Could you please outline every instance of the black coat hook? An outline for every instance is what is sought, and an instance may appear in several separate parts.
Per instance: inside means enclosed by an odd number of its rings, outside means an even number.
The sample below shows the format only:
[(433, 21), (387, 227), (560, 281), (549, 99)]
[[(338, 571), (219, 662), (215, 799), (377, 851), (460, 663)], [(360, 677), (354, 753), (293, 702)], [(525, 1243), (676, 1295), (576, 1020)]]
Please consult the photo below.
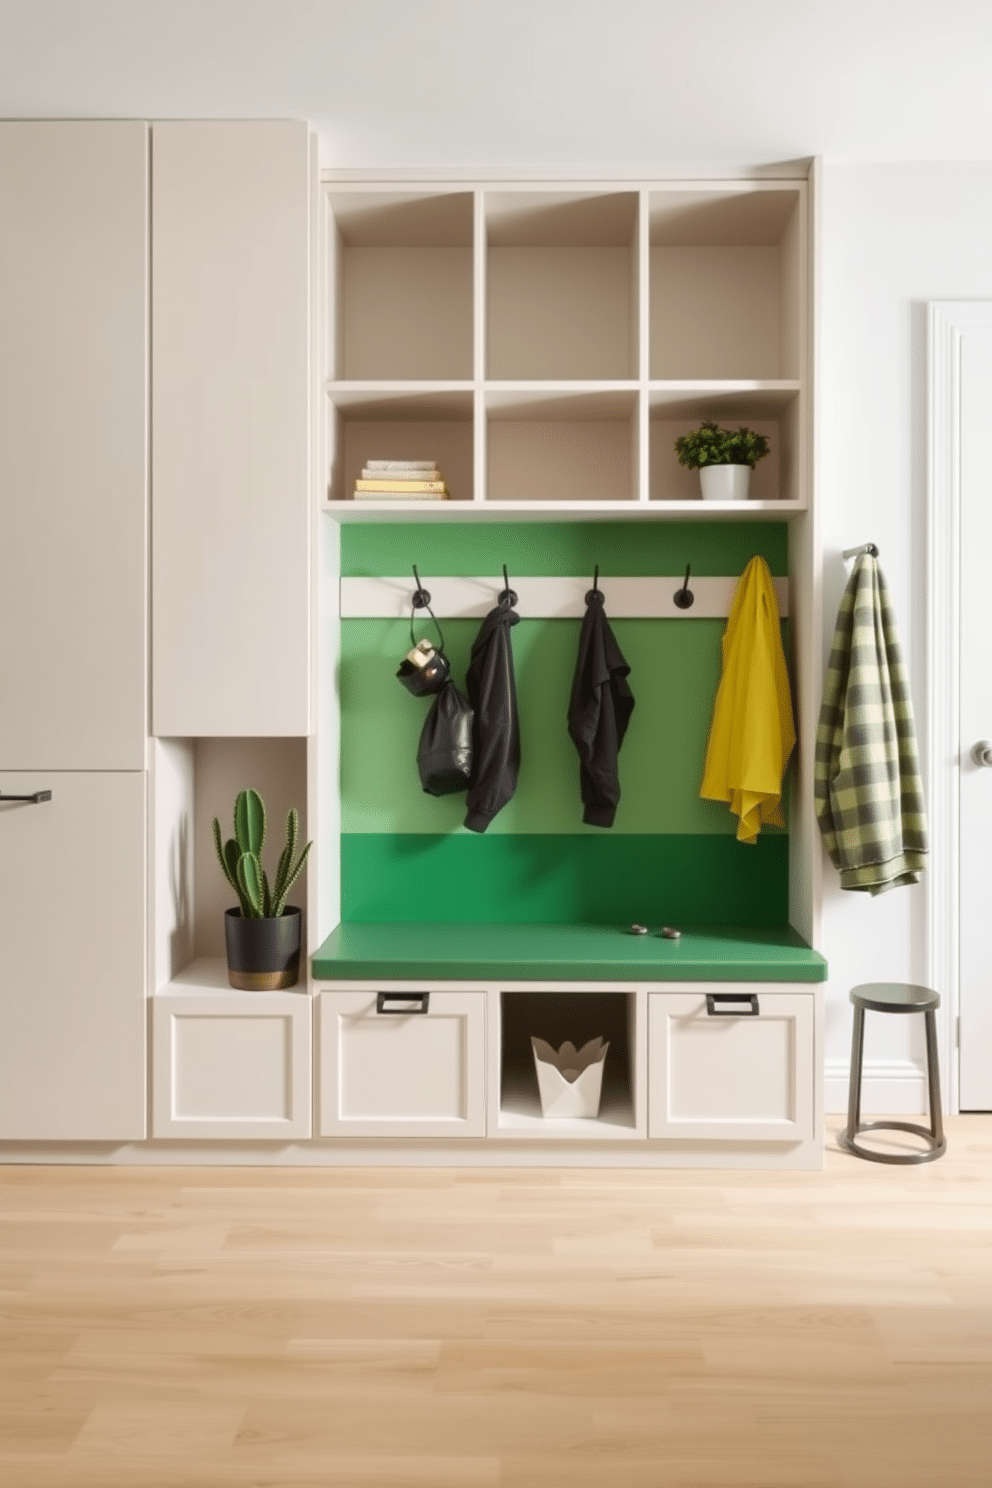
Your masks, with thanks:
[(687, 564), (684, 584), (683, 587), (674, 594), (673, 599), (676, 606), (681, 609), (688, 609), (693, 605), (695, 596), (689, 588), (689, 581), (691, 570), (691, 565)]
[(416, 565), (413, 565), (413, 572), (417, 586), (412, 598), (412, 603), (414, 610), (421, 608), (429, 608), (431, 601), (431, 594), (422, 587)]
[(585, 599), (587, 604), (592, 603), (603, 604), (603, 596), (598, 587), (599, 567), (597, 563), (594, 568), (594, 577), (592, 589), (586, 592)]
[(507, 566), (504, 563), (503, 567), (504, 585), (504, 589), (499, 596), (499, 602), (506, 605), (515, 606), (518, 602), (518, 596), (509, 586)]

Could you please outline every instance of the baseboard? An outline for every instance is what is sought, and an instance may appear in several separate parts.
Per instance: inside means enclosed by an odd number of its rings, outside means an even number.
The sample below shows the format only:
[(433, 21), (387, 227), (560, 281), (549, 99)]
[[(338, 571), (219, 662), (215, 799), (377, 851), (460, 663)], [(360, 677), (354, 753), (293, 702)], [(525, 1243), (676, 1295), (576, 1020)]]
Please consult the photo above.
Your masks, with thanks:
[[(879, 1115), (924, 1114), (927, 1109), (927, 1085), (925, 1069), (913, 1060), (864, 1060), (863, 1070), (861, 1110), (863, 1115)], [(849, 1093), (849, 1061), (841, 1059), (826, 1061), (824, 1072), (824, 1111), (829, 1114), (842, 1114), (847, 1112)]]

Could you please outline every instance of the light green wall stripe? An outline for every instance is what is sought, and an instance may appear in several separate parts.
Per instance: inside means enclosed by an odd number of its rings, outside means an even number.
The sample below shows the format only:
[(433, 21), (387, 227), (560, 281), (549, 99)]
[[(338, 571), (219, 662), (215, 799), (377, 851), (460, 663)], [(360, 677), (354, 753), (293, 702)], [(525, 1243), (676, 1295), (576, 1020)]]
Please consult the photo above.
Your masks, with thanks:
[[(685, 833), (723, 834), (736, 832), (736, 820), (723, 804), (701, 801), (698, 796), (713, 703), (719, 678), (723, 620), (617, 620), (612, 627), (630, 667), (635, 709), (620, 756), (621, 800), (613, 832), (632, 834)], [(430, 702), (412, 697), (395, 678), (395, 670), (409, 646), (409, 625), (403, 621), (349, 620), (342, 623), (341, 693), (342, 701), (341, 759), (342, 827), (345, 833), (444, 833), (464, 831), (465, 794), (435, 799), (422, 791), (416, 767), (417, 742)], [(516, 794), (488, 829), (492, 833), (603, 834), (603, 830), (582, 824), (578, 757), (565, 725), (581, 621), (522, 620), (511, 632), (520, 711), (522, 765)], [(455, 681), (462, 690), (478, 620), (444, 622), (443, 631)]]
[(505, 563), (511, 577), (591, 574), (598, 563), (602, 575), (683, 575), (688, 562), (698, 576), (739, 574), (753, 555), (763, 555), (775, 577), (788, 573), (788, 529), (786, 523), (720, 522), (609, 522), (515, 523), (454, 521), (442, 523), (395, 523), (343, 524), (341, 535), (342, 575), (367, 576), (411, 574), (415, 563), (428, 589), (430, 575), (501, 575)]

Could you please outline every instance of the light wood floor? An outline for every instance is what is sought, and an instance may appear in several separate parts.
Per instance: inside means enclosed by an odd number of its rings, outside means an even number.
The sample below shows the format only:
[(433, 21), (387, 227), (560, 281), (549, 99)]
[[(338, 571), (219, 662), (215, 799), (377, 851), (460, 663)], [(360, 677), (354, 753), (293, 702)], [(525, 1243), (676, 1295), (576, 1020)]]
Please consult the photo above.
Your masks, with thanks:
[(340, 1488), (551, 1488), (987, 1488), (992, 1482), (992, 1116), (950, 1119), (948, 1155), (934, 1164), (900, 1169), (862, 1162), (829, 1146), (823, 1174), (566, 1170), (177, 1169), (8, 1167), (0, 1170), (0, 1390), (0, 1481), (4, 1488)]

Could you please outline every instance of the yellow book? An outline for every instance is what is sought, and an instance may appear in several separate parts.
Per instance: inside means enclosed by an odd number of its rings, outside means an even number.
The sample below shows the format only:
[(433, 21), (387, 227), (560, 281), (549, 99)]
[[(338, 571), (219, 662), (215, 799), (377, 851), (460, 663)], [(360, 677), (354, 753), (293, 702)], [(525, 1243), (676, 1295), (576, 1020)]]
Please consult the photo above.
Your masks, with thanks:
[(393, 479), (358, 479), (355, 484), (356, 491), (376, 492), (382, 494), (443, 494), (446, 490), (445, 482), (441, 480), (434, 481)]

